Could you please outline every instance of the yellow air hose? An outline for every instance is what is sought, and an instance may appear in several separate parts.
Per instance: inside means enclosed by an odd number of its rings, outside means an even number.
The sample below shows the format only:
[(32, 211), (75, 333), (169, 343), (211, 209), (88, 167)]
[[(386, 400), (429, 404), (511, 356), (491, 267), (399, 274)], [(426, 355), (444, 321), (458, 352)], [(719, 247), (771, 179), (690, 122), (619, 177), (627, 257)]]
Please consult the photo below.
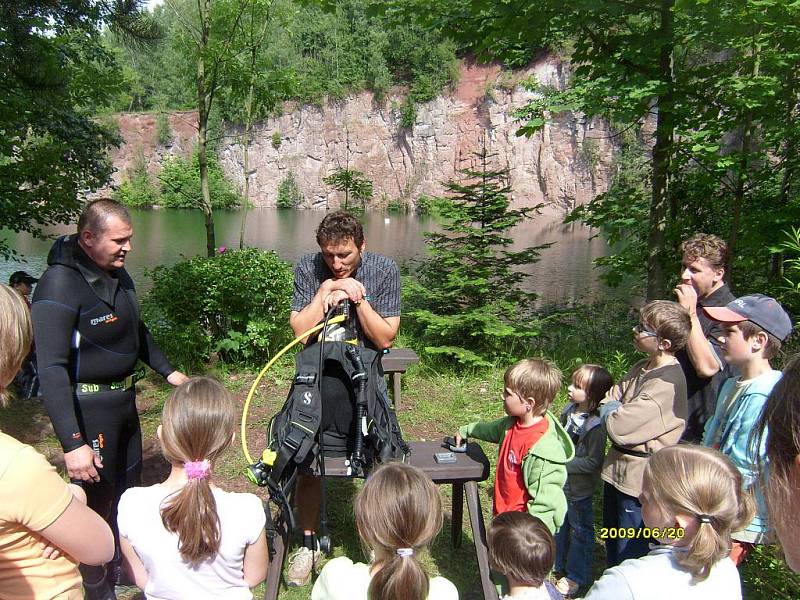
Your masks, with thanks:
[[(303, 339), (315, 333), (324, 327), (326, 323), (321, 323), (302, 333), (283, 348), (269, 361), (259, 373), (252, 385), (249, 392), (244, 405), (242, 414), (240, 435), (243, 453), (249, 466), (255, 462), (250, 455), (247, 444), (246, 429), (247, 417), (250, 404), (258, 385), (265, 374), (279, 358), (295, 345)], [(327, 321), (328, 325), (344, 321), (346, 317), (342, 314), (332, 318)]]

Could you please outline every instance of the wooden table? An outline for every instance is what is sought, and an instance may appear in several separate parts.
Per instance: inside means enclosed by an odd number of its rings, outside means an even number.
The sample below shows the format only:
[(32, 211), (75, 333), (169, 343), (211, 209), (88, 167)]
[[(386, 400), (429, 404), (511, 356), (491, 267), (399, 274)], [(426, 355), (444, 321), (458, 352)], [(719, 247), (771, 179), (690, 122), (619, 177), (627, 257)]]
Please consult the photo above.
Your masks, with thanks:
[[(484, 596), (486, 600), (498, 600), (498, 594), (490, 575), (486, 534), (477, 483), (488, 478), (490, 468), (488, 460), (481, 447), (474, 443), (468, 443), (467, 452), (462, 454), (456, 453), (457, 463), (439, 464), (435, 462), (434, 453), (446, 451), (439, 442), (411, 442), (410, 464), (418, 467), (427, 473), (436, 484), (450, 484), (452, 488), (452, 506), (451, 539), (454, 548), (460, 547), (462, 539), (463, 506), (465, 494)], [(276, 554), (268, 569), (264, 599), (273, 600), (277, 598), (283, 566), (288, 550), (291, 531), (287, 531), (285, 524), (279, 524), (278, 531), (275, 541)], [(348, 476), (342, 458), (326, 458), (325, 463), (326, 477), (339, 477)]]
[(393, 401), (395, 410), (401, 409), (401, 375), (406, 372), (408, 366), (419, 362), (419, 357), (413, 350), (409, 349), (397, 348), (399, 349), (391, 349), (386, 353), (382, 355), (381, 362), (385, 374), (389, 375), (391, 383)]

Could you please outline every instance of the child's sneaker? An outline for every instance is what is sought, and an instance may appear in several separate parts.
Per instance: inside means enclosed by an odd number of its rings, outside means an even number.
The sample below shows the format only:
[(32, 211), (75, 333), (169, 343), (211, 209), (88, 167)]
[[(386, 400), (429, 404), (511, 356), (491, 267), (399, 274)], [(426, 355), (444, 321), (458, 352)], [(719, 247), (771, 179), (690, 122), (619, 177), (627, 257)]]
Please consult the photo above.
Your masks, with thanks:
[(575, 596), (580, 588), (580, 584), (564, 576), (558, 580), (555, 587), (565, 598), (570, 598)]
[(322, 554), (319, 549), (313, 551), (306, 547), (301, 547), (288, 558), (287, 585), (295, 587), (305, 586), (310, 580), (312, 572), (321, 559)]

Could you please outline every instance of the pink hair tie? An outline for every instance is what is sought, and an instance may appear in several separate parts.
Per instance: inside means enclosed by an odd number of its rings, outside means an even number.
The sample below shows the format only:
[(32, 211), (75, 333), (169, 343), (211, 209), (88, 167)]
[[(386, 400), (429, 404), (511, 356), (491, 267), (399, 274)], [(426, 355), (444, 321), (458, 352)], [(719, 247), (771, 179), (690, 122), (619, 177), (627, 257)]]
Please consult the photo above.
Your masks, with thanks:
[(201, 480), (207, 478), (211, 470), (211, 464), (209, 460), (205, 459), (200, 461), (188, 461), (184, 463), (185, 472), (189, 480)]

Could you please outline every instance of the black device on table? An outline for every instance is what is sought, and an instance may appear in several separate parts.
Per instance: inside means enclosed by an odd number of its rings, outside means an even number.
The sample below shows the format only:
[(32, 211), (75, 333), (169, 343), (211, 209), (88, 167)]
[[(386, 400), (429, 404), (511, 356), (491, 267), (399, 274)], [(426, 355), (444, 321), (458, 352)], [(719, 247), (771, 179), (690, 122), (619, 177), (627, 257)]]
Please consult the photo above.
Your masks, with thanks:
[(448, 436), (443, 438), (443, 442), (442, 446), (449, 449), (452, 452), (461, 453), (465, 453), (467, 449), (467, 445), (466, 440), (462, 440), (460, 447), (456, 445), (454, 437)]

